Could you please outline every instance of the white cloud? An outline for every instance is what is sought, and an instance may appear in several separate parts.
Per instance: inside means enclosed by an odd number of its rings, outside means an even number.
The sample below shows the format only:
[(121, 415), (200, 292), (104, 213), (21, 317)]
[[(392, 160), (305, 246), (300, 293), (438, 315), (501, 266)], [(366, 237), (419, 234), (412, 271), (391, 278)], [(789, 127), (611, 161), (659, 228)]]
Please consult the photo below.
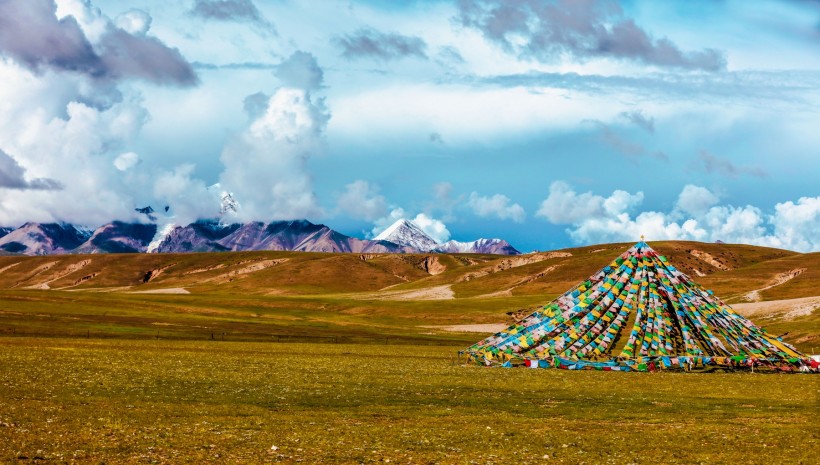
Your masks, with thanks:
[(116, 168), (121, 171), (127, 171), (135, 166), (141, 162), (139, 155), (133, 152), (126, 152), (121, 154), (114, 159), (113, 163)]
[(170, 171), (163, 172), (156, 178), (153, 188), (153, 194), (156, 199), (170, 207), (176, 223), (181, 224), (187, 224), (201, 218), (211, 218), (216, 216), (219, 210), (219, 202), (214, 192), (208, 190), (205, 184), (202, 180), (191, 177), (195, 168), (193, 164), (183, 164)]
[(790, 201), (782, 203), (778, 203), (775, 207), (775, 213), (770, 221), (774, 226), (774, 232), (773, 237), (779, 241), (775, 245), (799, 251), (820, 251), (820, 196), (816, 197), (802, 197), (795, 203)]
[(707, 189), (703, 187), (687, 184), (684, 187), (679, 196), (676, 204), (678, 209), (685, 213), (692, 215), (700, 215), (704, 213), (711, 207), (715, 205), (719, 202), (719, 197)]
[(469, 197), (467, 204), (475, 214), (481, 217), (493, 217), (504, 220), (509, 219), (519, 223), (524, 221), (526, 215), (524, 209), (517, 203), (511, 203), (510, 199), (504, 195), (500, 194), (496, 194), (492, 196), (481, 196), (476, 192), (472, 192)]
[(550, 185), (550, 191), (548, 196), (542, 203), (536, 215), (545, 218), (555, 224), (573, 224), (589, 218), (600, 217), (605, 214), (615, 216), (626, 211), (633, 206), (640, 204), (643, 199), (643, 193), (639, 192), (633, 195), (623, 191), (617, 190), (608, 198), (592, 194), (591, 192), (577, 194), (568, 183), (556, 181)]
[(138, 94), (123, 92), (118, 99), (99, 109), (80, 101), (89, 101), (85, 96), (94, 91), (79, 75), (71, 78), (59, 77), (49, 72), (39, 76), (7, 62), (0, 61), (0, 76), (5, 84), (0, 89), (0, 138), (7, 153), (13, 153), (29, 179), (53, 179), (65, 188), (58, 193), (22, 191), (4, 193), (0, 202), (0, 224), (18, 225), (26, 221), (49, 221), (62, 220), (95, 226), (116, 219), (126, 220), (133, 217), (134, 191), (123, 183), (113, 162), (115, 157), (131, 144), (148, 118), (148, 114)]
[(313, 191), (312, 180), (306, 165), (307, 159), (322, 150), (322, 138), (329, 116), (321, 100), (314, 102), (307, 91), (291, 88), (281, 88), (269, 99), (266, 111), (254, 121), (244, 134), (224, 149), (221, 158), (225, 168), (220, 177), (220, 184), (234, 193), (236, 198), (243, 206), (241, 214), (246, 220), (269, 220), (302, 218), (321, 215), (321, 211)]
[(145, 35), (149, 31), (152, 20), (151, 16), (145, 11), (137, 9), (131, 9), (117, 16), (115, 22), (118, 27), (131, 34), (140, 35)]
[(451, 235), (445, 224), (441, 221), (428, 216), (423, 213), (418, 213), (411, 221), (415, 224), (438, 243), (440, 244), (449, 240)]
[(385, 198), (378, 194), (378, 188), (363, 180), (358, 180), (346, 186), (345, 192), (340, 195), (337, 201), (338, 208), (350, 217), (370, 221), (384, 217), (387, 212), (387, 203)]
[(637, 241), (642, 235), (648, 240), (673, 240), (720, 241), (776, 247), (805, 252), (820, 250), (820, 197), (802, 197), (796, 203), (791, 201), (775, 204), (773, 215), (767, 215), (759, 208), (750, 205), (739, 207), (728, 205), (715, 205), (719, 198), (706, 188), (690, 185), (683, 187), (674, 211), (667, 213), (652, 211), (639, 212), (634, 218), (627, 211), (641, 204), (643, 197), (640, 193), (633, 195), (623, 191), (616, 191), (607, 198), (590, 193), (576, 194), (566, 183), (554, 183), (538, 214), (555, 224), (569, 224), (567, 231), (572, 240), (579, 244), (587, 244), (626, 241)]

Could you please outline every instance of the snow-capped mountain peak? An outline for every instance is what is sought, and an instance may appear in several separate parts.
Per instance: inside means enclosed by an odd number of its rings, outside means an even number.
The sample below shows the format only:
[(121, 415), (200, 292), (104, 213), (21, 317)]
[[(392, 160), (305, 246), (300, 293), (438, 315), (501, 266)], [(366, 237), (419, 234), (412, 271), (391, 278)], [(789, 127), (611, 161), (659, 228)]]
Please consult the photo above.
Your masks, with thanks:
[(240, 206), (238, 202), (234, 198), (231, 192), (222, 191), (221, 195), (221, 199), (220, 216), (223, 216), (228, 213), (236, 214)]
[(516, 255), (521, 253), (510, 245), (507, 241), (500, 239), (486, 239), (482, 238), (469, 242), (461, 242), (452, 240), (438, 246), (436, 250), (445, 253), (478, 253), (495, 254)]
[(404, 219), (400, 219), (376, 236), (374, 240), (382, 240), (392, 242), (399, 245), (411, 247), (424, 252), (432, 251), (438, 247), (438, 243), (415, 224), (410, 221)]

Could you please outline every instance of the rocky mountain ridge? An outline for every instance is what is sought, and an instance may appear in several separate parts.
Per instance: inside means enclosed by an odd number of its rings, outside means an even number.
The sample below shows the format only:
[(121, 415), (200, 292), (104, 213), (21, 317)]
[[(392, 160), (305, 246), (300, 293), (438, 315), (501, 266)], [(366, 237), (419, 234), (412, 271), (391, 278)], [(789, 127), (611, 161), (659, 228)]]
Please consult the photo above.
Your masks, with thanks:
[(516, 255), (520, 253), (505, 241), (498, 239), (481, 239), (471, 242), (451, 241), (440, 245), (411, 222), (402, 220), (372, 240), (350, 237), (321, 224), (315, 224), (305, 220), (277, 221), (269, 223), (257, 222), (225, 224), (217, 220), (200, 220), (185, 226), (167, 224), (162, 227), (153, 222), (141, 223), (111, 222), (92, 231), (66, 223), (27, 223), (16, 229), (5, 228), (0, 233), (0, 252), (27, 255), (124, 253), (167, 253), (265, 250), (343, 253), (414, 253), (427, 252), (450, 253), (478, 253)]

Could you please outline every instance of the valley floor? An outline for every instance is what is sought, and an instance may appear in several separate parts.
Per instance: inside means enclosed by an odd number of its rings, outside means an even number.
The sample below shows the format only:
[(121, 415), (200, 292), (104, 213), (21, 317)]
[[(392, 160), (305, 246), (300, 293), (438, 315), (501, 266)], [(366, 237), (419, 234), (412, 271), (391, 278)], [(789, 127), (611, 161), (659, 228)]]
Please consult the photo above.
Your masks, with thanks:
[(411, 345), (266, 343), (201, 341), (44, 339), (25, 337), (0, 337), (0, 463), (26, 463), (41, 459), (47, 463), (491, 463), (815, 463), (820, 436), (817, 425), (819, 377), (807, 375), (570, 372), (554, 370), (497, 369), (459, 365), (455, 357), (458, 346), (428, 347)]

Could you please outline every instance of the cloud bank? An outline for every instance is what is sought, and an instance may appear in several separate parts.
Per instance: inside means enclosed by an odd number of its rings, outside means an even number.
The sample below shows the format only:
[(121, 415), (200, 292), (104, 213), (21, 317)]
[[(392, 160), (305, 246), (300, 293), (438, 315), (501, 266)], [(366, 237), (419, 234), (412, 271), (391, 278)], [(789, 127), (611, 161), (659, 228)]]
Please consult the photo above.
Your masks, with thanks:
[(645, 197), (641, 191), (634, 194), (619, 190), (606, 197), (589, 192), (578, 194), (565, 182), (554, 182), (536, 215), (552, 223), (569, 225), (567, 232), (576, 244), (589, 244), (611, 242), (636, 241), (643, 235), (648, 240), (687, 240), (752, 244), (808, 252), (820, 249), (820, 239), (815, 232), (820, 230), (820, 197), (802, 197), (797, 202), (789, 201), (776, 204), (773, 213), (767, 214), (755, 206), (718, 205), (718, 196), (702, 186), (688, 185), (683, 188), (672, 211), (668, 212), (646, 211), (634, 213)]
[(58, 190), (64, 188), (61, 184), (53, 179), (43, 178), (38, 178), (26, 180), (25, 173), (25, 169), (13, 158), (0, 148), (0, 188), (15, 189), (23, 190), (27, 189), (36, 190)]
[(626, 18), (618, 2), (607, 0), (558, 0), (554, 1), (528, 0), (509, 1), (501, 0), (460, 0), (456, 19), (461, 25), (479, 30), (486, 39), (511, 53), (545, 62), (553, 62), (563, 57), (582, 61), (593, 57), (608, 57), (636, 61), (655, 66), (710, 71), (720, 71), (726, 68), (726, 59), (722, 53), (714, 49), (685, 52), (667, 38), (655, 39), (631, 19)]
[(362, 28), (351, 34), (345, 35), (336, 40), (342, 51), (342, 56), (351, 59), (372, 58), (384, 61), (395, 60), (405, 58), (414, 58), (427, 59), (427, 45), (424, 40), (418, 37), (398, 34), (381, 32), (371, 28)]
[(158, 84), (170, 84), (186, 86), (196, 85), (198, 79), (192, 67), (177, 49), (168, 47), (159, 40), (145, 34), (150, 21), (143, 17), (144, 25), (131, 32), (119, 27), (86, 4), (75, 7), (82, 11), (82, 15), (102, 24), (102, 31), (93, 43), (81, 27), (74, 15), (57, 18), (57, 6), (53, 0), (6, 0), (0, 3), (0, 54), (7, 56), (29, 69), (39, 73), (48, 70), (79, 73), (99, 80), (142, 79)]
[(476, 192), (472, 192), (467, 202), (467, 206), (479, 217), (494, 218), (504, 220), (508, 219), (518, 223), (523, 222), (526, 216), (525, 212), (522, 206), (517, 203), (513, 203), (507, 196), (500, 194), (496, 194), (492, 196), (481, 196)]

